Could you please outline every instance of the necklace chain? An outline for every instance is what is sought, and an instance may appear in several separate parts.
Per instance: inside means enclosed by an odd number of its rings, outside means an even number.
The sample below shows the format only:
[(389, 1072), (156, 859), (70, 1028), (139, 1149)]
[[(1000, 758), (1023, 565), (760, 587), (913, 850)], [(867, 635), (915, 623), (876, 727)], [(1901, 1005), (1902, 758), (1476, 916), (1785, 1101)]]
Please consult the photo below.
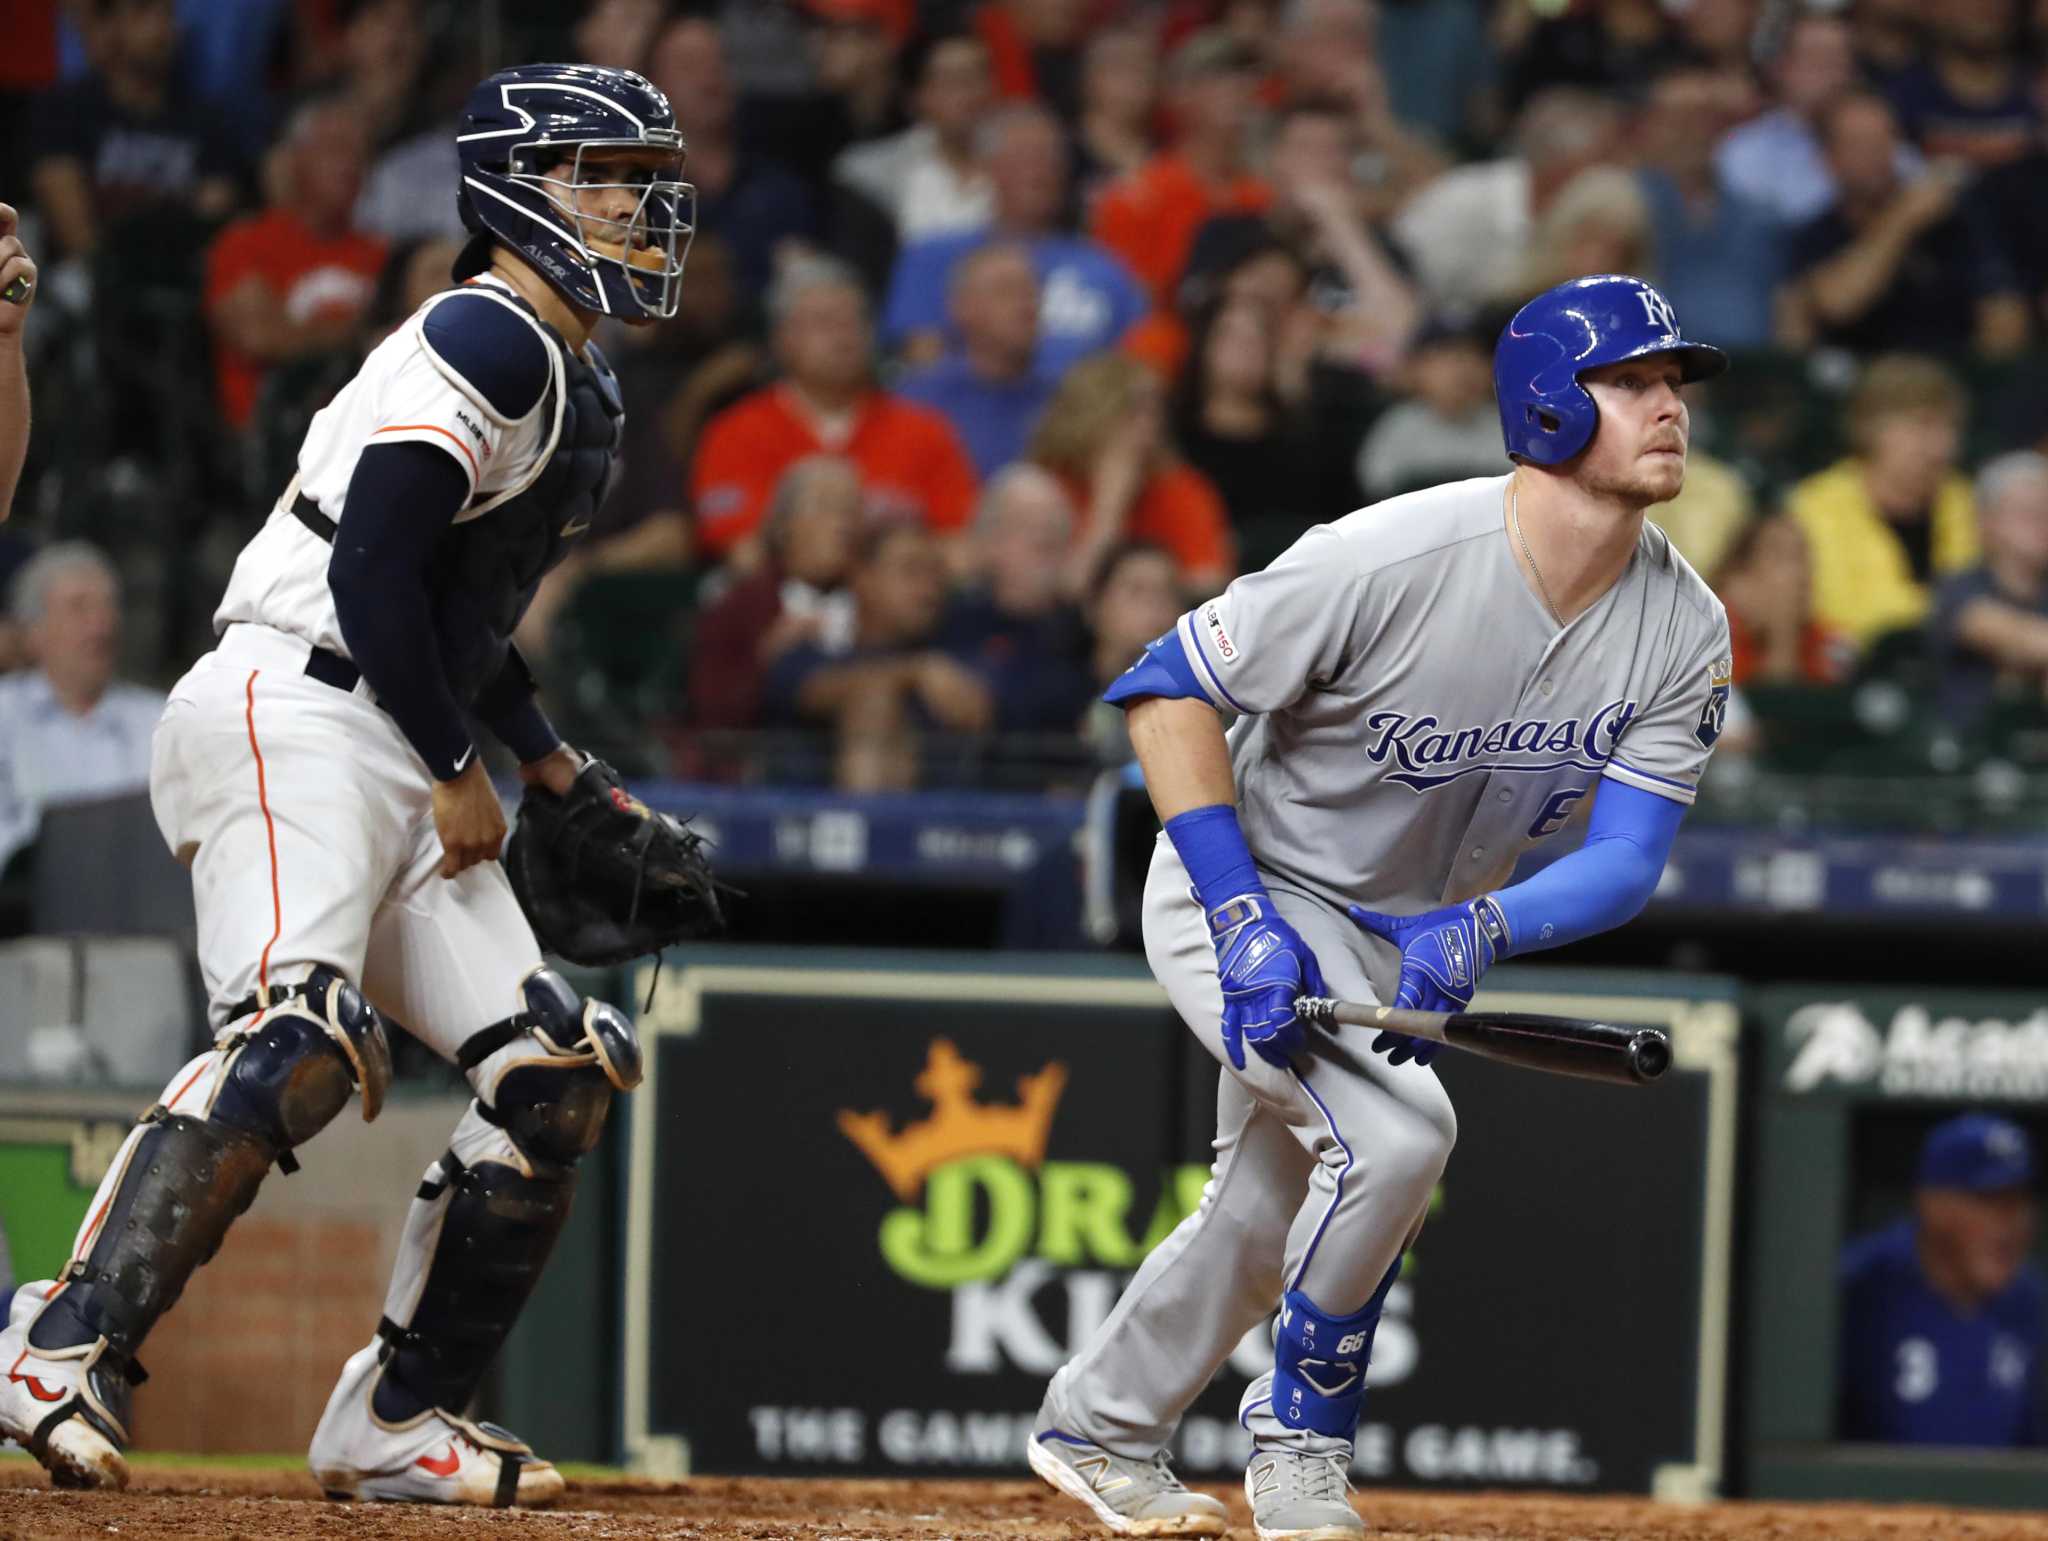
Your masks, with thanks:
[(1522, 551), (1534, 577), (1543, 601), (1559, 628), (1563, 629), (1566, 623), (1552, 597), (1521, 526), (1519, 521), (1516, 490), (1511, 484), (1509, 514)]

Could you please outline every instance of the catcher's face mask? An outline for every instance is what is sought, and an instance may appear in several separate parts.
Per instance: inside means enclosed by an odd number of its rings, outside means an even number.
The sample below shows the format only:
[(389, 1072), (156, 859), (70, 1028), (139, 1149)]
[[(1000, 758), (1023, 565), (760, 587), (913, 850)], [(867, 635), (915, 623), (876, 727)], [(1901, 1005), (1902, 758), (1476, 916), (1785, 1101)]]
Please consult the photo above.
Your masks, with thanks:
[(622, 320), (671, 319), (677, 311), (687, 251), (694, 235), (695, 188), (683, 179), (684, 153), (679, 140), (673, 148), (642, 144), (580, 143), (571, 157), (538, 174), (513, 176), (541, 191), (576, 238), (571, 248), (603, 278), (608, 270), (623, 279), (641, 315), (621, 311)]

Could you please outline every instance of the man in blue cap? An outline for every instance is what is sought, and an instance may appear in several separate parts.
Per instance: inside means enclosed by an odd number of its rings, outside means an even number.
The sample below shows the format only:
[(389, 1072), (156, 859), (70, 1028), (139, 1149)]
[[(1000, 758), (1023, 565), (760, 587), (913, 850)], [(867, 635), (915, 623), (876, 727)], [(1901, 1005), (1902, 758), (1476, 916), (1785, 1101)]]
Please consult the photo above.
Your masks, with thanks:
[[(1240, 1342), (1277, 1307), (1272, 1367), (1248, 1386), (1238, 1416), (1253, 1445), (1244, 1484), (1258, 1541), (1364, 1541), (1347, 1486), (1377, 1321), (1457, 1136), (1450, 1098), (1427, 1063), (1438, 1046), (1368, 1029), (1310, 1034), (1295, 1010), (1303, 994), (1457, 1012), (1496, 959), (1557, 947), (1625, 923), (1650, 899), (1719, 732), (1728, 700), (1729, 636), (1724, 608), (1645, 513), (1681, 491), (1691, 422), (1683, 388), (1726, 367), (1721, 352), (1684, 336), (1664, 296), (1637, 277), (1608, 274), (1575, 279), (1528, 302), (1496, 343), (1494, 380), (1510, 474), (1438, 484), (1316, 525), (1273, 563), (1181, 616), (1104, 694), (1122, 709), (1163, 831), (1145, 888), (1142, 929), (1149, 963), (1178, 1013), (1218, 1064), (1216, 1163), (1199, 1207), (1152, 1253), (1102, 1326), (1052, 1378), (1026, 1450), (1032, 1469), (1120, 1536), (1216, 1536), (1229, 1526), (1223, 1505), (1180, 1484), (1165, 1454), (1183, 1414)], [(1571, 848), (1535, 876), (1514, 883), (1518, 858), (1545, 840)]]
[(1927, 1135), (1918, 1165), (1914, 1215), (1849, 1244), (1842, 1257), (1839, 1434), (1847, 1440), (2010, 1447), (2042, 1444), (2039, 1373), (2043, 1340), (2043, 1280), (2029, 1256), (2036, 1226), (2035, 1163), (2031, 1141), (2017, 1123), (1975, 1112), (1940, 1123)]

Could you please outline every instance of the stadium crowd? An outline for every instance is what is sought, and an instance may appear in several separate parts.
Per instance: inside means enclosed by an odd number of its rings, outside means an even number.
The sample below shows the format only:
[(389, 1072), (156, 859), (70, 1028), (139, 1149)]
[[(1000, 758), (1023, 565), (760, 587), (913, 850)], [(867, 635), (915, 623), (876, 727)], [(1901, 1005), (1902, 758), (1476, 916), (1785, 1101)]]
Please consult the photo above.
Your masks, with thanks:
[[(522, 634), (566, 729), (645, 769), (887, 790), (926, 783), (1056, 785), (1121, 752), (1098, 691), (1185, 606), (1360, 503), (1447, 478), (1506, 470), (1489, 380), (1490, 341), (1522, 298), (1572, 275), (1626, 270), (1659, 283), (1690, 334), (1738, 352), (1731, 375), (1698, 391), (1686, 491), (1652, 514), (1728, 601), (1750, 717), (1730, 738), (1772, 752), (1773, 723), (1874, 672), (1904, 681), (1953, 734), (2002, 734), (2041, 709), (2048, 676), (2048, 190), (2048, 7), (1997, 0), (963, 0), (594, 0), (579, 6), (403, 0), (73, 0), (0, 6), (0, 184), (45, 275), (31, 336), (39, 432), (0, 556), (1, 577), (46, 543), (96, 541), (129, 586), (130, 671), (163, 683), (201, 649), (227, 557), (280, 496), (305, 424), (374, 344), (447, 279), (459, 240), (452, 118), (468, 85), (509, 58), (565, 57), (640, 69), (668, 94), (687, 139), (699, 219), (678, 320), (600, 332), (631, 409), (623, 473), (590, 541), (541, 592)], [(19, 584), (0, 662), (45, 669), (53, 573), (101, 590), (105, 569), (72, 549)]]

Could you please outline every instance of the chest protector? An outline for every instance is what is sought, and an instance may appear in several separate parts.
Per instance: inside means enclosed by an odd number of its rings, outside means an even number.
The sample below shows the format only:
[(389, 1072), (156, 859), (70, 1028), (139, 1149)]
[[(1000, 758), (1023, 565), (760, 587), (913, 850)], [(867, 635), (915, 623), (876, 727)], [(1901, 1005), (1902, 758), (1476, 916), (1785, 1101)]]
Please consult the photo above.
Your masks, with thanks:
[(545, 574), (558, 564), (590, 524), (609, 492), (624, 425), (624, 409), (616, 377), (595, 342), (586, 345), (582, 358), (520, 298), (500, 293), (496, 296), (520, 308), (546, 337), (555, 356), (551, 380), (538, 408), (542, 425), (556, 424), (549, 453), (525, 486), (473, 504), (440, 539), (429, 571), (437, 634), (446, 671), (457, 698), (468, 702), (502, 665), (511, 637)]

